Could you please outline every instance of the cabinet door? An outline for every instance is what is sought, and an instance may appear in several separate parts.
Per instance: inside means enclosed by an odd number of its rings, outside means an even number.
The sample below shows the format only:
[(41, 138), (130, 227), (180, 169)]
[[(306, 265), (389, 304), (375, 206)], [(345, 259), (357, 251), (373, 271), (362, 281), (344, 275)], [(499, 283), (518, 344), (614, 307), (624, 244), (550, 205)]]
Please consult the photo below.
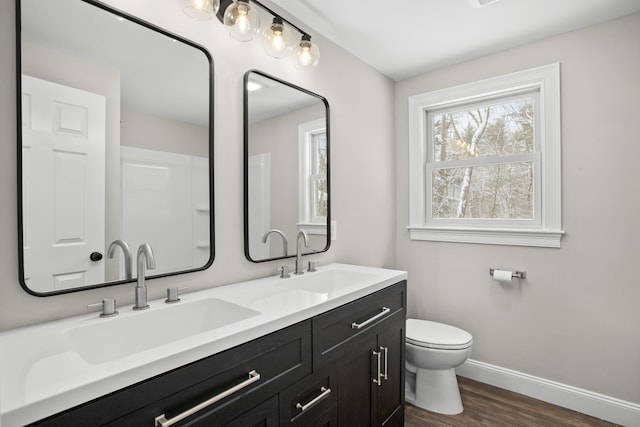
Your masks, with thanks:
[(308, 422), (308, 424), (304, 424), (304, 427), (338, 427), (337, 416), (337, 409), (336, 404), (326, 410), (324, 412)]
[(404, 364), (405, 358), (405, 321), (403, 313), (397, 313), (386, 321), (384, 327), (378, 332), (378, 350), (381, 354), (381, 371), (383, 375), (380, 386), (376, 388), (376, 426), (402, 426), (404, 422), (404, 388), (405, 368)]
[[(224, 427), (274, 427), (278, 426), (278, 419), (279, 415), (278, 404), (278, 397), (275, 396), (270, 399), (257, 406), (230, 422), (224, 425)], [(202, 420), (202, 426), (211, 426), (213, 420)]]
[(366, 427), (371, 426), (375, 416), (372, 405), (375, 385), (372, 380), (377, 376), (377, 359), (372, 350), (376, 348), (377, 338), (375, 334), (368, 334), (352, 344), (347, 355), (338, 364), (338, 425), (345, 427)]

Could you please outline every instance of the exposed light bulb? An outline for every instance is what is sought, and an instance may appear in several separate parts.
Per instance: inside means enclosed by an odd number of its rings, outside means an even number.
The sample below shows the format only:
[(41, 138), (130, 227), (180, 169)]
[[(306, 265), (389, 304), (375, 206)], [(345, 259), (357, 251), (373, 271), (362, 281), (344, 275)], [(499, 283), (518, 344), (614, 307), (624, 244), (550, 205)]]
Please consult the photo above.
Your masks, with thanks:
[(312, 71), (319, 64), (320, 54), (319, 50), (315, 44), (311, 42), (311, 37), (305, 34), (295, 49), (296, 63), (296, 68), (303, 71)]
[(184, 13), (191, 18), (198, 20), (208, 20), (212, 18), (217, 12), (219, 8), (219, 0), (180, 0), (181, 7)]
[(282, 18), (278, 17), (274, 17), (272, 23), (265, 28), (262, 34), (262, 40), (263, 46), (267, 54), (275, 58), (284, 58), (291, 52), (293, 45), (293, 41), (290, 30), (284, 25)]
[(236, 40), (241, 41), (250, 41), (258, 33), (260, 22), (259, 15), (255, 8), (250, 6), (248, 2), (241, 0), (236, 0), (226, 8), (224, 16), (224, 25), (230, 28), (230, 36)]

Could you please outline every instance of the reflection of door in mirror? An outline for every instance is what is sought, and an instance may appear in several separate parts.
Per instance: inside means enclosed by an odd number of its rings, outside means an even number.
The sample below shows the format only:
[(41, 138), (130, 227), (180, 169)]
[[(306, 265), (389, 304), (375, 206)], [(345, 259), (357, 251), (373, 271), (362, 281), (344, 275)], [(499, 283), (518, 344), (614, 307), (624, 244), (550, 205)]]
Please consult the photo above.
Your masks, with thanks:
[(329, 213), (327, 104), (324, 98), (292, 85), (254, 71), (246, 74), (245, 100), (246, 104), (245, 128), (246, 206), (245, 240), (247, 256), (251, 261), (263, 261), (296, 255), (296, 236), (301, 229), (309, 236), (310, 248), (304, 248), (303, 253), (315, 253), (327, 250), (329, 245), (328, 220)]
[(91, 283), (104, 281), (104, 264), (90, 254), (104, 252), (105, 97), (24, 75), (22, 79), (22, 171), (23, 187), (24, 255), (25, 281), (33, 290), (41, 292), (69, 289)]
[[(61, 138), (58, 128), (74, 131), (65, 133), (67, 147), (49, 146), (52, 155), (35, 156), (34, 136), (42, 138), (41, 131), (28, 128), (39, 119), (31, 114), (39, 104), (38, 95), (30, 95), (29, 83), (22, 83), (21, 110), (23, 126), (19, 128), (19, 162), (23, 168), (21, 216), (23, 250), (20, 257), (22, 286), (31, 293), (47, 295), (130, 280), (125, 273), (123, 251), (115, 251), (109, 257), (107, 249), (113, 241), (125, 241), (134, 254), (141, 243), (150, 243), (158, 263), (150, 277), (193, 271), (209, 267), (213, 258), (211, 195), (212, 170), (210, 163), (212, 141), (211, 116), (211, 63), (209, 54), (197, 45), (112, 10), (102, 3), (76, 0), (20, 0), (19, 51), (18, 73), (72, 92), (96, 94), (102, 101), (102, 141), (99, 153), (82, 139), (83, 114), (88, 114), (89, 134), (99, 122), (93, 116), (95, 108), (57, 94), (53, 98), (61, 108), (54, 110), (45, 127), (53, 130), (56, 145)], [(43, 251), (49, 246), (60, 253), (59, 260)], [(52, 269), (49, 265), (66, 266), (63, 272)], [(50, 224), (54, 231), (41, 232)]]

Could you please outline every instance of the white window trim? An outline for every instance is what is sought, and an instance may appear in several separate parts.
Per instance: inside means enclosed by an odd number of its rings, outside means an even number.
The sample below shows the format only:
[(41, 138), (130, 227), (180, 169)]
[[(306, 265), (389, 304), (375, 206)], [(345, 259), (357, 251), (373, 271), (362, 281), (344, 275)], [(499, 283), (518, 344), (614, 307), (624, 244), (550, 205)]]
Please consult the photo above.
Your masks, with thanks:
[(299, 193), (299, 221), (297, 225), (299, 230), (304, 230), (307, 234), (322, 235), (326, 235), (327, 231), (326, 217), (321, 221), (313, 222), (313, 209), (311, 205), (311, 189), (308, 178), (310, 173), (311, 159), (313, 153), (311, 152), (313, 135), (322, 132), (326, 132), (326, 120), (322, 118), (300, 124), (298, 128), (299, 152), (299, 171), (298, 175), (299, 179), (298, 189)]
[[(412, 96), (408, 98), (409, 110), (409, 192), (410, 204), (408, 229), (412, 240), (421, 240), (543, 247), (560, 247), (560, 241), (564, 232), (561, 228), (561, 137), (560, 108), (560, 82), (559, 63), (552, 64), (471, 83)], [(541, 199), (542, 205), (540, 223), (536, 226), (504, 228), (503, 223), (493, 228), (490, 221), (458, 226), (449, 224), (440, 226), (427, 226), (427, 162), (428, 148), (426, 143), (427, 131), (427, 111), (441, 109), (497, 97), (507, 96), (533, 90), (539, 91), (540, 103), (539, 122), (540, 150), (542, 154), (541, 175)]]

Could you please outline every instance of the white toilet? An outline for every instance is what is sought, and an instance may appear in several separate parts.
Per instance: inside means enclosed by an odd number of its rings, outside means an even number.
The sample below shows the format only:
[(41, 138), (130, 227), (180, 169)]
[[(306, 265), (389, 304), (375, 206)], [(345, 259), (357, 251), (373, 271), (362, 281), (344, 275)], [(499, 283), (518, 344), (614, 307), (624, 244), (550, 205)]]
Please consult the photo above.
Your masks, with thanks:
[(472, 338), (471, 334), (461, 329), (445, 324), (430, 321), (414, 319), (407, 319), (406, 328), (406, 376), (405, 393), (407, 402), (424, 409), (441, 414), (457, 414), (462, 412), (463, 408), (454, 368), (465, 362), (471, 353), (472, 345)]

